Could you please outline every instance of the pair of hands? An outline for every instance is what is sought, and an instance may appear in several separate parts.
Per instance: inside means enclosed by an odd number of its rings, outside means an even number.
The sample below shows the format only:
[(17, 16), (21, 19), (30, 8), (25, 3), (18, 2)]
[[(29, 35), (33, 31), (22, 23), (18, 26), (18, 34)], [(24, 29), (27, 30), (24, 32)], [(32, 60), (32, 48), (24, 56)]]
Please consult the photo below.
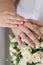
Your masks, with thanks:
[[(33, 19), (25, 19), (25, 18), (17, 14), (15, 14), (10, 12), (4, 12), (0, 14), (0, 25), (1, 27), (8, 27), (11, 28), (14, 34), (15, 34), (17, 41), (18, 42), (19, 46), (24, 47), (25, 45), (23, 44), (23, 41), (26, 42), (29, 46), (34, 47), (35, 45), (40, 45), (40, 43), (36, 37), (37, 35), (40, 36), (43, 39), (43, 34), (39, 31), (39, 29), (37, 28), (37, 26), (43, 26), (43, 24), (40, 24), (39, 22), (36, 21), (36, 20), (33, 20)], [(22, 41), (22, 40), (24, 40)]]

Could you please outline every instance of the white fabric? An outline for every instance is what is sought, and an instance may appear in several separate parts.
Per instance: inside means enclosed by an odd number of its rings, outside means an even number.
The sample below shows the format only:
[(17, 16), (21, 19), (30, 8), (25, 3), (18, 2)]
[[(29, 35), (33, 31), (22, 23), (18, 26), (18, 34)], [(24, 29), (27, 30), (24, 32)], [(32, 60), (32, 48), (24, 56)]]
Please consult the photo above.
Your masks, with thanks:
[(20, 0), (20, 1), (17, 8), (17, 13), (18, 13), (26, 18), (31, 18), (42, 22), (43, 24), (43, 0)]

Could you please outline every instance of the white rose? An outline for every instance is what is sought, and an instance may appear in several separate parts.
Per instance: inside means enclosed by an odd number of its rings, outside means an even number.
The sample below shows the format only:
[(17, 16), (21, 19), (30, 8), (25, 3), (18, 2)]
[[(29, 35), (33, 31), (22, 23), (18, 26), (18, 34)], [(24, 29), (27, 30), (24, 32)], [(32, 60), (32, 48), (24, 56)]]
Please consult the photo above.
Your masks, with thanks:
[(30, 62), (31, 60), (31, 54), (30, 53), (26, 53), (26, 55), (25, 53), (23, 57), (26, 62)]
[(39, 53), (41, 58), (43, 58), (43, 52), (39, 51), (36, 53)]
[(23, 51), (21, 52), (25, 61), (26, 62), (30, 62), (31, 58), (31, 54), (32, 55), (28, 50), (24, 49), (25, 50), (21, 50)]
[(43, 52), (39, 51), (37, 52), (40, 54), (41, 58), (41, 63), (43, 63)]
[(43, 63), (43, 57), (41, 60), (41, 63)]
[(41, 59), (39, 58), (41, 57), (39, 53), (34, 53), (31, 58), (32, 62), (37, 63), (38, 61), (39, 63)]

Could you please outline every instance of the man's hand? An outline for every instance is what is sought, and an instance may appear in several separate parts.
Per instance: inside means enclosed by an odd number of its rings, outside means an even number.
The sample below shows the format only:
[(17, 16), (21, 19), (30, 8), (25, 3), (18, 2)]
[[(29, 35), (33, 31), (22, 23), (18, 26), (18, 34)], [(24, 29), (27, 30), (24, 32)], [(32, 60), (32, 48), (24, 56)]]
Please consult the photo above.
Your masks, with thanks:
[[(18, 25), (17, 27), (13, 26), (12, 27), (12, 31), (13, 31), (15, 35), (19, 45), (21, 46), (25, 46), (24, 45), (22, 41), (23, 38), (24, 42), (26, 42), (29, 46), (34, 47), (36, 45), (40, 45), (40, 43), (36, 37), (36, 35), (40, 36), (43, 40), (43, 35), (39, 30), (37, 27), (38, 26), (43, 26), (43, 25), (39, 23), (34, 20), (30, 19), (29, 18), (26, 22), (25, 21), (23, 25)], [(35, 22), (36, 22), (36, 23), (35, 24)]]

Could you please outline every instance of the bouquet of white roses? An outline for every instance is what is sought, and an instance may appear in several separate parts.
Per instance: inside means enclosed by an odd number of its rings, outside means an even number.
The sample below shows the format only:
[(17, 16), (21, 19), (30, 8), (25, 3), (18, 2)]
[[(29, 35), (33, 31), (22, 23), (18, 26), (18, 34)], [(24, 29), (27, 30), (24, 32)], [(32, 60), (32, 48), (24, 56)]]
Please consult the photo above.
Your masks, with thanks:
[[(9, 50), (10, 48), (11, 61), (14, 65), (43, 65), (43, 41), (39, 36), (38, 39), (39, 40), (41, 44), (40, 43), (40, 47), (35, 46), (34, 48), (28, 47), (27, 43), (25, 48), (20, 48), (15, 38), (15, 36), (13, 36), (9, 35), (10, 41), (10, 46)], [(40, 29), (42, 33), (43, 31), (42, 27), (41, 29)]]

